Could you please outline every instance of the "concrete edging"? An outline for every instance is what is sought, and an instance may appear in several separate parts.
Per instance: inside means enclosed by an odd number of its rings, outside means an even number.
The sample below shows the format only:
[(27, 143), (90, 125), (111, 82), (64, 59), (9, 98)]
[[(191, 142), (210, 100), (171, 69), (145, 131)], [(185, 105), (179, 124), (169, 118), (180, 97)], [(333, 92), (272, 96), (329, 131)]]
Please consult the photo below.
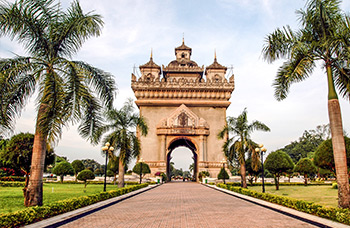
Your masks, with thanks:
[(224, 193), (228, 194), (246, 201), (252, 202), (253, 203), (273, 210), (295, 218), (301, 220), (319, 227), (328, 227), (345, 228), (349, 228), (350, 226), (330, 220), (313, 215), (293, 209), (276, 204), (266, 201), (252, 197), (237, 193), (226, 189), (220, 188), (214, 185), (203, 184), (201, 184), (205, 186)]
[(68, 212), (52, 217), (43, 220), (35, 223), (30, 224), (24, 227), (28, 228), (47, 227), (58, 227), (65, 224), (97, 211), (115, 204), (124, 200), (132, 197), (152, 189), (157, 187), (161, 185), (159, 184), (157, 185), (152, 185), (124, 194), (123, 195), (108, 199), (97, 203), (84, 207)]

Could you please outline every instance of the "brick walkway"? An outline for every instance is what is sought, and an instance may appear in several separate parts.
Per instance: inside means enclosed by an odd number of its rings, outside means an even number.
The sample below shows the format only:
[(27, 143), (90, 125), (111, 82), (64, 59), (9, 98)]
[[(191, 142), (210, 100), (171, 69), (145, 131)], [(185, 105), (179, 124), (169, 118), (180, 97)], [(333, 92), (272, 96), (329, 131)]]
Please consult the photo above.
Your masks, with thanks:
[(97, 228), (107, 227), (136, 228), (165, 228), (176, 227), (187, 228), (192, 227), (196, 228), (203, 227), (217, 228), (222, 227), (280, 227), (315, 227), (311, 225), (276, 212), (228, 195), (195, 183), (175, 183), (166, 184), (96, 212), (67, 224), (61, 227), (75, 227), (84, 228), (88, 227)]

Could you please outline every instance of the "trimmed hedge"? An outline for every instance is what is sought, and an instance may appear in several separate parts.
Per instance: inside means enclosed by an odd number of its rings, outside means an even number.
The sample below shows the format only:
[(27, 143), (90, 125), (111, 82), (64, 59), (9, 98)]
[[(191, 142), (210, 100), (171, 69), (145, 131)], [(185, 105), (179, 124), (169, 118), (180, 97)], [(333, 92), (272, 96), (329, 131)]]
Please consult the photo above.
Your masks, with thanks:
[(103, 192), (86, 196), (77, 197), (60, 201), (43, 206), (36, 206), (27, 208), (23, 210), (4, 214), (0, 215), (0, 227), (5, 227), (7, 228), (12, 227), (16, 227), (36, 222), (56, 215), (61, 214), (78, 209), (107, 199), (119, 196), (144, 187), (149, 186), (145, 182), (144, 184), (125, 187), (116, 190), (112, 190), (107, 192)]
[(5, 177), (0, 177), (0, 181), (16, 181), (18, 182), (23, 181), (23, 182), (25, 181), (25, 177), (21, 176), (3, 176)]
[[(282, 186), (305, 186), (305, 184), (300, 182), (280, 182), (279, 185)], [(331, 186), (332, 184), (333, 183), (316, 182), (310, 182), (312, 183), (308, 183), (308, 185), (315, 186), (327, 185)], [(228, 182), (227, 185), (232, 186), (241, 186), (241, 183), (239, 182)], [(262, 186), (262, 183), (260, 182), (256, 183), (253, 183), (252, 185), (248, 183), (247, 182), (248, 186)], [(264, 186), (275, 186), (275, 183), (265, 182)]]
[(245, 195), (246, 195), (263, 200), (281, 205), (287, 207), (300, 211), (321, 217), (345, 224), (350, 225), (350, 209), (346, 209), (331, 207), (327, 207), (311, 202), (304, 201), (282, 196), (266, 193), (262, 193), (250, 190), (244, 188), (231, 186), (222, 184), (217, 184), (217, 187), (223, 188), (232, 191)]
[[(83, 184), (83, 182), (81, 181), (65, 181), (62, 183), (58, 181), (51, 181), (47, 183), (67, 184)], [(88, 181), (86, 182), (90, 185), (103, 185), (104, 183), (104, 181)], [(140, 183), (138, 182), (127, 181), (126, 180), (125, 185), (137, 185)], [(114, 182), (108, 182), (105, 184), (110, 185), (114, 185)], [(154, 182), (150, 182), (147, 184), (157, 184)], [(118, 182), (115, 183), (118, 184)]]
[(25, 183), (24, 182), (6, 181), (0, 181), (0, 186), (3, 187), (24, 187), (25, 185)]

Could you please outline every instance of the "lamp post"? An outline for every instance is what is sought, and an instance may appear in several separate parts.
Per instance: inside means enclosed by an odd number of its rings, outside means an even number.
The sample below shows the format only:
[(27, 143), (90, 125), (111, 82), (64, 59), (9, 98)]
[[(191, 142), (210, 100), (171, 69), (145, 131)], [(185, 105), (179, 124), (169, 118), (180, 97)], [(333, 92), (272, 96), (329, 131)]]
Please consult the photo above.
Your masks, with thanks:
[(140, 185), (142, 181), (142, 167), (143, 159), (141, 158), (139, 159), (140, 165)]
[(224, 157), (221, 162), (222, 162), (223, 166), (223, 172), (224, 170), (223, 175), (223, 180), (224, 184), (226, 184), (225, 179), (225, 165), (226, 161)]
[(106, 189), (106, 182), (107, 168), (108, 152), (111, 152), (115, 149), (112, 146), (111, 147), (109, 142), (106, 142), (105, 146), (102, 147), (102, 151), (106, 153), (105, 169), (104, 170), (104, 190), (103, 190), (105, 193)]
[(258, 148), (255, 149), (256, 152), (260, 152), (261, 157), (262, 171), (262, 192), (265, 193), (264, 177), (264, 166), (263, 157), (263, 153), (267, 151), (267, 149), (263, 147), (263, 144), (259, 144)]

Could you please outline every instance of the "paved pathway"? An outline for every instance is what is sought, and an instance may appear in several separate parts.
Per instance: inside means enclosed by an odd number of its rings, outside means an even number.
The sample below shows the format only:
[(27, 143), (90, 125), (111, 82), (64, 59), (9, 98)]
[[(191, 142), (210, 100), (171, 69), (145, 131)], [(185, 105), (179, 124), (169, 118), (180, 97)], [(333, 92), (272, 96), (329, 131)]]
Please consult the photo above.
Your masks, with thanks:
[(134, 228), (166, 228), (175, 227), (188, 228), (192, 227), (196, 228), (205, 227), (213, 228), (234, 227), (291, 227), (295, 228), (302, 227), (315, 227), (311, 225), (276, 212), (234, 197), (195, 183), (186, 182), (184, 183), (168, 183), (156, 188), (101, 210), (67, 224), (61, 227), (97, 228), (109, 227)]

